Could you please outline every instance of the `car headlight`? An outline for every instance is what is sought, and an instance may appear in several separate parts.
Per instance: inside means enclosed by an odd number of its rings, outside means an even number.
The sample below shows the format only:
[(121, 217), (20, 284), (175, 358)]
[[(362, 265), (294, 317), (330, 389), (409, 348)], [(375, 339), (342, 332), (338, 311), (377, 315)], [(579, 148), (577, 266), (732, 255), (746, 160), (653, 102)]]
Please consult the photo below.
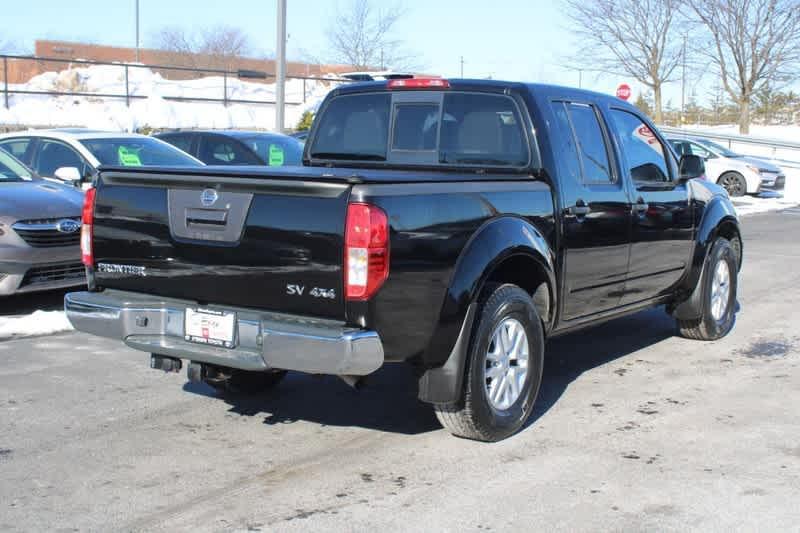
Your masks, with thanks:
[(762, 174), (761, 173), (761, 170), (757, 167), (751, 165), (747, 165), (747, 168), (754, 173), (758, 175)]

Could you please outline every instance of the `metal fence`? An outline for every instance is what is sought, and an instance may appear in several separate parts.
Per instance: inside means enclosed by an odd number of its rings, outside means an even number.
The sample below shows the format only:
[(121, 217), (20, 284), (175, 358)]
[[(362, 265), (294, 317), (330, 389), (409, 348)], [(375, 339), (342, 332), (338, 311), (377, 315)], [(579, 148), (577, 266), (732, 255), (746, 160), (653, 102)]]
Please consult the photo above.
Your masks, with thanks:
[(771, 158), (785, 166), (800, 168), (800, 143), (778, 139), (756, 138), (749, 136), (721, 133), (708, 130), (697, 130), (662, 126), (658, 129), (668, 135), (677, 135), (707, 139), (725, 145), (732, 150), (740, 151), (749, 155)]
[[(59, 96), (90, 97), (124, 99), (128, 107), (133, 100), (149, 98), (147, 95), (137, 94), (132, 90), (130, 75), (132, 69), (146, 69), (159, 72), (176, 72), (186, 80), (186, 76), (198, 78), (210, 76), (221, 76), (223, 82), (219, 97), (172, 95), (159, 95), (165, 100), (181, 102), (197, 102), (220, 103), (226, 106), (230, 104), (276, 104), (275, 100), (260, 100), (233, 98), (229, 93), (229, 81), (233, 79), (254, 80), (267, 80), (275, 78), (275, 74), (254, 70), (228, 70), (180, 66), (70, 59), (36, 56), (0, 55), (2, 62), (3, 83), (2, 88), (4, 106), (7, 110), (10, 105), (10, 97), (14, 95), (36, 95)], [(21, 88), (9, 82), (11, 62), (52, 63), (62, 65), (70, 65), (66, 68), (93, 66), (112, 66), (124, 70), (124, 93), (109, 93), (73, 90), (37, 90)], [(309, 82), (337, 83), (352, 81), (344, 78), (313, 76), (287, 76), (287, 80), (302, 80), (302, 99), (298, 101), (286, 101), (287, 105), (300, 105), (306, 102)], [(36, 72), (42, 69), (32, 69)]]

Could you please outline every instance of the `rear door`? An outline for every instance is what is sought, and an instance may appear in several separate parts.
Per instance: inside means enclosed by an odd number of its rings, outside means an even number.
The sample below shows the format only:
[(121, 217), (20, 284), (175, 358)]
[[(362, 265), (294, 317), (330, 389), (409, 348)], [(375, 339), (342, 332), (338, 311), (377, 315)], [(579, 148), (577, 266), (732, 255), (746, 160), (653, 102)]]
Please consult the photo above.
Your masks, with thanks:
[(244, 178), (208, 175), (179, 175), (109, 171), (102, 173), (97, 189), (94, 228), (96, 279), (98, 286), (190, 300), (205, 303), (243, 307), (337, 319), (344, 318), (342, 257), (344, 228), (350, 187), (346, 184), (270, 178)]
[(666, 144), (640, 116), (628, 110), (611, 108), (611, 121), (620, 148), (623, 171), (632, 186), (633, 230), (629, 274), (621, 304), (630, 304), (668, 293), (683, 276), (693, 248), (694, 234), (692, 210), (686, 182), (679, 182), (677, 164)]
[(559, 141), (556, 145), (563, 177), (561, 181), (562, 227), (564, 254), (563, 278), (564, 282), (562, 320), (571, 320), (612, 309), (619, 305), (628, 270), (631, 229), (631, 207), (625, 185), (617, 172), (607, 130), (596, 106), (592, 102), (556, 101), (551, 103), (555, 116)]

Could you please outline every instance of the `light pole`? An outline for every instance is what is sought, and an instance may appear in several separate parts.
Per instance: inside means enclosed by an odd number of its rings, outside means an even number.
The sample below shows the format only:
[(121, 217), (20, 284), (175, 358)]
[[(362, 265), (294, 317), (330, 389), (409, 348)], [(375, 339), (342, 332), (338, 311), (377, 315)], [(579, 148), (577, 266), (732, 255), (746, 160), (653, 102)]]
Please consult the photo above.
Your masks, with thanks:
[(683, 36), (682, 61), (682, 69), (681, 92), (681, 103), (680, 122), (679, 127), (683, 127), (684, 123), (685, 115), (685, 96), (686, 74), (686, 55), (687, 35), (685, 32)]
[(136, 63), (140, 62), (140, 24), (139, 11), (139, 0), (135, 0), (135, 43), (136, 47), (135, 56)]
[(277, 32), (276, 55), (276, 116), (275, 130), (281, 134), (284, 130), (284, 118), (286, 63), (286, 53), (285, 49), (286, 39), (286, 0), (277, 0)]

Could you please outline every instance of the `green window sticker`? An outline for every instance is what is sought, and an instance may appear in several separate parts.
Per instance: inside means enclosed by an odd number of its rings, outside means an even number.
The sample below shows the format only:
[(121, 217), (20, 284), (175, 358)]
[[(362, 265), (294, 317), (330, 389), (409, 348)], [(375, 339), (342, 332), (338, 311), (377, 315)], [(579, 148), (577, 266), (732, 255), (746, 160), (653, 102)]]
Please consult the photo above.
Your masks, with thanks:
[(128, 149), (124, 146), (119, 146), (118, 151), (118, 158), (121, 165), (126, 166), (142, 166), (142, 164), (137, 151)]
[(279, 145), (274, 144), (270, 144), (269, 151), (269, 166), (283, 166), (284, 162), (284, 152), (283, 148)]

